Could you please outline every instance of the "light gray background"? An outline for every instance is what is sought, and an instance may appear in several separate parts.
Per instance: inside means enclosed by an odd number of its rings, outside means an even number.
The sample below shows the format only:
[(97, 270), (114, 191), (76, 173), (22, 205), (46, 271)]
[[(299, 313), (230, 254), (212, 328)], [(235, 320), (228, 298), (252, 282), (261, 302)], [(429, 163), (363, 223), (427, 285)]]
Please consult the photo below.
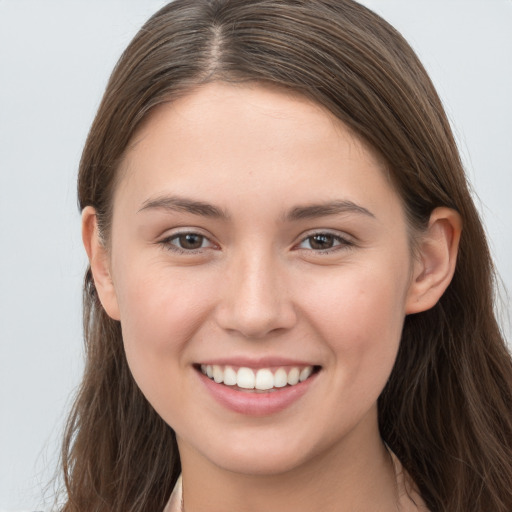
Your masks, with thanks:
[[(166, 2), (159, 0), (59, 0), (0, 0), (0, 510), (43, 510), (42, 489), (55, 471), (59, 439), (72, 392), (79, 380), (82, 364), (80, 294), (85, 261), (79, 233), (80, 221), (75, 198), (75, 181), (80, 152), (110, 72), (122, 50), (146, 18)], [(368, 0), (364, 1), (396, 26), (419, 53), (442, 97), (453, 126), (490, 235), (492, 248), (505, 288), (512, 291), (512, 0)], [(510, 301), (502, 307), (502, 316), (510, 315)]]

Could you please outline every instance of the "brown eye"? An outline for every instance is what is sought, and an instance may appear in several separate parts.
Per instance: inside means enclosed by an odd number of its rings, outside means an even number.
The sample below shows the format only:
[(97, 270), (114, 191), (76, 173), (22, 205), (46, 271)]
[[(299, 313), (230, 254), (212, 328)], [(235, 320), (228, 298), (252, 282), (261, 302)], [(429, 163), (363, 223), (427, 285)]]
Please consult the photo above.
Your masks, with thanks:
[(181, 249), (197, 249), (201, 248), (203, 244), (204, 236), (198, 235), (195, 233), (187, 233), (184, 235), (180, 235), (178, 238)]
[(309, 237), (309, 244), (311, 249), (318, 250), (322, 250), (329, 249), (333, 247), (336, 241), (334, 236), (329, 234), (320, 234)]
[(325, 251), (336, 250), (352, 246), (354, 244), (350, 241), (341, 236), (329, 233), (319, 232), (320, 233), (313, 234), (303, 239), (297, 248), (318, 252)]
[(213, 247), (214, 245), (206, 236), (193, 232), (184, 232), (172, 236), (165, 239), (160, 242), (162, 245), (171, 250), (179, 252), (191, 252), (206, 248)]

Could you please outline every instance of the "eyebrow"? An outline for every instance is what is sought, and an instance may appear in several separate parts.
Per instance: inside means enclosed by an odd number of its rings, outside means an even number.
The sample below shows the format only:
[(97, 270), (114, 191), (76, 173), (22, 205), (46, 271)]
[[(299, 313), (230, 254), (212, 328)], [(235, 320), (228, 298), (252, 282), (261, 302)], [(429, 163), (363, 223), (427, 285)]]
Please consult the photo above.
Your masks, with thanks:
[(190, 199), (176, 196), (163, 196), (152, 199), (149, 199), (144, 202), (142, 208), (140, 208), (138, 212), (155, 209), (190, 213), (202, 216), (220, 219), (228, 219), (229, 215), (221, 209), (215, 206), (205, 202)]
[(285, 216), (285, 221), (294, 221), (308, 219), (312, 219), (325, 216), (335, 215), (349, 213), (356, 213), (375, 218), (375, 215), (367, 209), (351, 201), (345, 200), (339, 200), (318, 204), (314, 204), (296, 207), (289, 211)]
[[(149, 199), (144, 202), (138, 212), (154, 209), (183, 212), (201, 216), (225, 220), (229, 219), (228, 213), (212, 204), (187, 198), (176, 196), (162, 196), (153, 199)], [(353, 213), (360, 214), (374, 218), (375, 216), (371, 211), (349, 200), (338, 200), (323, 203), (298, 206), (285, 213), (283, 217), (284, 221), (289, 222), (307, 219), (313, 219), (321, 217), (349, 213)]]

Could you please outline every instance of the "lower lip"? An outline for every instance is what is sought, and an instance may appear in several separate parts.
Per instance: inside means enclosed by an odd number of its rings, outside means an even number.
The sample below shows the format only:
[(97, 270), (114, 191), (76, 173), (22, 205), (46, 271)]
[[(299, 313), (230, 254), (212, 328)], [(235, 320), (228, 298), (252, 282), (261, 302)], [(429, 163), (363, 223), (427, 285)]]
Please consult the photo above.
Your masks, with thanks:
[(308, 379), (293, 386), (288, 386), (265, 393), (260, 392), (242, 391), (237, 390), (223, 384), (217, 383), (198, 371), (199, 377), (208, 390), (219, 403), (226, 408), (241, 414), (253, 416), (261, 416), (270, 415), (281, 411), (287, 408), (299, 400), (308, 390), (319, 374), (317, 373), (312, 374)]

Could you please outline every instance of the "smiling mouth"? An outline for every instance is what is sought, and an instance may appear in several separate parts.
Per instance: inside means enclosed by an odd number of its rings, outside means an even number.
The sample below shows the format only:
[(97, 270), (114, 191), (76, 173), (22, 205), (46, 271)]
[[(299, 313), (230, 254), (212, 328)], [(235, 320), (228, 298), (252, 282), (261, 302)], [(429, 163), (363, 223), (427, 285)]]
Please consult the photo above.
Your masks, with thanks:
[(289, 388), (305, 381), (320, 370), (320, 366), (297, 366), (253, 369), (248, 367), (235, 367), (227, 365), (209, 365), (201, 364), (196, 367), (201, 373), (218, 384), (222, 384), (232, 389), (240, 391), (260, 393), (276, 391), (285, 388)]

